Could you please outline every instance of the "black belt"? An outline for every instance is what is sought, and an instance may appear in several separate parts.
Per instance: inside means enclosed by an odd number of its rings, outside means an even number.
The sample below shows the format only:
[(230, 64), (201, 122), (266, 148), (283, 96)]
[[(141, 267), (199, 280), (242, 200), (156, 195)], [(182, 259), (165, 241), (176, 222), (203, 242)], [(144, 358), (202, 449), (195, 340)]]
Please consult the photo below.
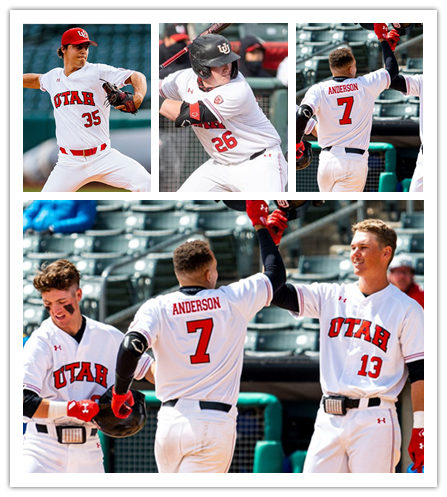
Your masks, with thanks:
[[(352, 399), (344, 396), (338, 395), (334, 395), (330, 396), (323, 396), (323, 405), (325, 412), (329, 414), (342, 415), (346, 414), (347, 409), (358, 408), (360, 404), (360, 399)], [(369, 398), (368, 401), (367, 407), (375, 407), (381, 405), (381, 398)]]
[[(45, 433), (48, 434), (48, 429), (47, 425), (41, 424), (35, 424), (37, 432), (41, 433)], [(98, 431), (98, 429), (94, 428), (92, 428), (90, 435), (92, 437), (96, 435)], [(66, 428), (70, 427), (71, 428), (76, 427), (78, 426), (69, 425), (71, 426), (61, 426)]]
[[(212, 401), (199, 401), (200, 409), (205, 410), (216, 410), (226, 412), (230, 412), (232, 405), (224, 403)], [(174, 407), (177, 403), (179, 399), (172, 399), (161, 403), (163, 406)]]
[(264, 149), (260, 151), (252, 154), (249, 159), (250, 160), (252, 160), (264, 153), (267, 150), (265, 149)]
[[(346, 153), (352, 153), (362, 155), (365, 153), (365, 150), (356, 148), (346, 147), (344, 148)], [(332, 148), (332, 146), (328, 146), (323, 148), (324, 151), (330, 151)]]

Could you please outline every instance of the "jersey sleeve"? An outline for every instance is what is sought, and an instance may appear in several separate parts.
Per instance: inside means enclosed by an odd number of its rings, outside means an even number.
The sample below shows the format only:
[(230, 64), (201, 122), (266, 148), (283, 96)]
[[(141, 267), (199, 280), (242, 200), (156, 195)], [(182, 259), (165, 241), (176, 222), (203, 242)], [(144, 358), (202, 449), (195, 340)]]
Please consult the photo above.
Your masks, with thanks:
[(424, 313), (422, 307), (415, 301), (410, 301), (409, 297), (410, 304), (405, 318), (402, 323), (400, 338), (403, 356), (406, 363), (413, 362), (424, 358)]
[(150, 348), (157, 339), (159, 324), (159, 312), (156, 303), (156, 299), (151, 299), (141, 306), (135, 315), (134, 320), (129, 324), (128, 332), (135, 331), (141, 333), (147, 341)]
[(137, 366), (135, 373), (135, 379), (138, 380), (143, 379), (148, 371), (151, 365), (154, 360), (153, 359), (149, 354), (145, 353), (144, 353), (140, 359)]
[(232, 303), (248, 321), (252, 319), (256, 313), (264, 307), (269, 306), (273, 297), (273, 289), (269, 279), (263, 272), (258, 274), (242, 279), (235, 283), (229, 285), (224, 290), (228, 295)]
[(23, 388), (34, 392), (40, 396), (43, 385), (44, 377), (51, 368), (51, 353), (49, 353), (48, 344), (34, 332), (27, 341), (23, 349), (24, 358), (23, 365), (23, 369), (24, 373), (23, 378)]
[(421, 97), (422, 95), (422, 75), (404, 75), (405, 81), (406, 81), (407, 91), (407, 95), (410, 96), (416, 96)]
[(159, 85), (159, 93), (162, 98), (175, 100), (180, 101), (182, 100), (179, 89), (178, 84), (179, 76), (182, 71), (177, 71), (170, 74), (162, 80), (160, 80)]
[(301, 106), (305, 104), (311, 107), (313, 111), (314, 114), (317, 113), (318, 109), (320, 105), (321, 97), (320, 99), (321, 94), (320, 87), (317, 85), (312, 85), (306, 93), (301, 103)]
[(100, 79), (107, 81), (119, 87), (123, 87), (125, 85), (125, 81), (136, 71), (132, 70), (121, 68), (116, 68), (112, 66), (105, 64), (98, 64), (99, 68), (99, 75)]
[(323, 289), (323, 285), (318, 283), (313, 283), (309, 285), (295, 285), (297, 296), (299, 309), (299, 313), (291, 313), (296, 316), (305, 317), (319, 318), (321, 313), (321, 305)]
[(244, 114), (249, 115), (253, 106), (258, 106), (253, 92), (245, 79), (240, 81), (231, 82), (216, 89), (209, 96), (202, 99), (204, 104), (213, 114), (220, 123), (235, 116)]
[(387, 70), (382, 68), (367, 74), (361, 77), (365, 83), (365, 88), (368, 93), (375, 99), (379, 94), (390, 86), (391, 81), (390, 76)]

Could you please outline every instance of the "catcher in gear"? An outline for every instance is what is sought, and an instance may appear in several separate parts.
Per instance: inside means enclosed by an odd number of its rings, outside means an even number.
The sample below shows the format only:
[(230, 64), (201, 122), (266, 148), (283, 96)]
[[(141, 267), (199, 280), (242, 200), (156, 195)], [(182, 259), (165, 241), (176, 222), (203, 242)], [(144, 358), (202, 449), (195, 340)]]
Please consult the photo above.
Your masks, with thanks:
[(116, 109), (126, 113), (136, 114), (138, 110), (135, 104), (133, 94), (127, 91), (124, 91), (120, 89), (115, 85), (107, 81), (105, 81), (102, 85), (106, 93), (106, 100), (108, 104), (112, 106)]

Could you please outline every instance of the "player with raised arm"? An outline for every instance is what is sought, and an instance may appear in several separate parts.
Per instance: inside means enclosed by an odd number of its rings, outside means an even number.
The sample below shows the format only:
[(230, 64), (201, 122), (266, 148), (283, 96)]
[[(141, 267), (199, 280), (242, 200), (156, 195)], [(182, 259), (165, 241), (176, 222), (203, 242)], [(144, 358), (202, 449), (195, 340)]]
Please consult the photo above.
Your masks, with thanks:
[(216, 287), (218, 276), (216, 258), (205, 241), (195, 240), (180, 245), (174, 252), (174, 268), (180, 287), (177, 291), (150, 299), (138, 311), (123, 341), (118, 354), (112, 407), (117, 417), (125, 417), (133, 400), (129, 390), (134, 374), (135, 367), (142, 353), (150, 347), (154, 354), (156, 367), (155, 372), (156, 396), (162, 403), (159, 413), (155, 442), (155, 456), (159, 472), (228, 472), (232, 460), (236, 436), (236, 416), (247, 324), (260, 309), (269, 305), (274, 293), (285, 281), (285, 267), (267, 228), (268, 205), (263, 201), (247, 201), (247, 213), (255, 227), (260, 246), (264, 271), (226, 286)]
[[(354, 225), (350, 258), (358, 281), (346, 284), (329, 283), (297, 284), (286, 283), (275, 293), (272, 303), (300, 317), (318, 318), (320, 323), (320, 380), (323, 396), (304, 466), (304, 472), (333, 473), (393, 473), (400, 458), (401, 434), (395, 404), (409, 376), (414, 422), (410, 444), (408, 449), (416, 472), (422, 472), (424, 461), (424, 353), (423, 308), (415, 301), (387, 281), (387, 268), (393, 258), (397, 239), (395, 231), (379, 219), (367, 219)], [(276, 223), (279, 238), (287, 225), (282, 218), (280, 222), (272, 222), (272, 229)]]
[[(104, 64), (92, 64), (87, 61), (90, 45), (97, 46), (84, 29), (78, 27), (69, 29), (63, 33), (57, 55), (63, 59), (63, 67), (55, 68), (44, 74), (23, 73), (23, 87), (45, 91), (49, 94), (53, 105), (56, 128), (56, 138), (59, 149), (58, 161), (43, 187), (42, 192), (75, 192), (87, 183), (95, 181), (136, 192), (151, 192), (151, 175), (141, 164), (111, 147), (109, 125), (110, 101), (122, 112), (134, 112), (140, 107), (147, 90), (146, 78), (141, 72), (119, 68)], [(111, 101), (110, 91), (105, 90), (113, 85), (120, 88), (128, 84), (132, 85), (134, 90), (133, 98), (121, 91), (114, 89), (115, 96)]]
[(281, 140), (276, 130), (260, 108), (252, 91), (244, 77), (238, 70), (239, 55), (232, 51), (229, 41), (221, 35), (210, 34), (196, 38), (189, 47), (189, 54), (192, 68), (179, 71), (169, 75), (160, 82), (160, 95), (164, 100), (160, 108), (160, 114), (174, 122), (177, 128), (192, 126), (194, 132), (207, 153), (211, 158), (195, 170), (178, 191), (185, 192), (231, 191), (238, 192), (274, 192), (285, 191), (287, 180), (287, 164), (281, 150)]
[[(306, 149), (302, 143), (304, 134), (318, 134), (318, 143), (321, 148), (317, 177), (319, 190), (323, 192), (363, 192), (366, 183), (368, 171), (368, 153), (375, 100), (381, 92), (388, 88), (392, 80), (398, 73), (398, 65), (392, 50), (400, 35), (395, 31), (388, 33), (387, 24), (374, 24), (374, 29), (381, 45), (385, 63), (385, 68), (357, 77), (357, 67), (355, 58), (350, 48), (344, 47), (334, 49), (329, 55), (329, 64), (332, 75), (332, 79), (315, 84), (308, 90), (296, 112), (297, 163)], [(317, 124), (310, 119), (316, 115)], [(309, 126), (311, 122), (314, 126)]]

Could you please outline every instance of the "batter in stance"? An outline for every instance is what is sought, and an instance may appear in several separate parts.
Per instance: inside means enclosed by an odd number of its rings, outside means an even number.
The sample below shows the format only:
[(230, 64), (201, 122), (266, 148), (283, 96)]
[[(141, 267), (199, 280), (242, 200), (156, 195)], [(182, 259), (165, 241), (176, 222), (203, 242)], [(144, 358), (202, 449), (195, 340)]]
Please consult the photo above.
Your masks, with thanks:
[(395, 403), (409, 375), (414, 419), (414, 426), (408, 451), (417, 471), (421, 473), (424, 460), (424, 355), (423, 310), (419, 304), (387, 281), (387, 268), (393, 257), (396, 245), (396, 233), (380, 220), (368, 219), (354, 225), (351, 246), (351, 259), (358, 282), (346, 284), (314, 283), (310, 285), (286, 284), (274, 295), (273, 303), (300, 316), (320, 318), (320, 378), (323, 396), (304, 466), (304, 472), (333, 473), (393, 473), (400, 458), (401, 433), (395, 407)]
[(178, 191), (192, 192), (225, 191), (253, 191), (274, 192), (285, 191), (287, 180), (287, 164), (281, 150), (281, 140), (277, 132), (260, 108), (250, 87), (244, 77), (238, 70), (238, 55), (232, 51), (229, 41), (221, 35), (211, 34), (196, 38), (189, 47), (189, 54), (192, 68), (172, 73), (160, 82), (160, 95), (164, 99), (159, 113), (175, 123), (176, 127), (192, 126), (197, 137), (208, 154), (210, 159), (193, 172)]
[(399, 34), (395, 31), (388, 33), (386, 24), (373, 24), (381, 45), (386, 67), (356, 78), (357, 67), (355, 58), (350, 48), (344, 47), (333, 50), (329, 55), (329, 64), (332, 75), (332, 79), (314, 85), (308, 90), (296, 112), (297, 160), (302, 150), (300, 143), (305, 135), (311, 132), (308, 123), (312, 116), (316, 116), (318, 123), (312, 133), (318, 135), (318, 143), (321, 148), (317, 177), (319, 190), (323, 192), (362, 192), (366, 183), (368, 171), (368, 151), (375, 100), (381, 92), (388, 88), (392, 80), (398, 73), (398, 65), (391, 47), (395, 47)]
[(91, 64), (87, 62), (90, 44), (96, 46), (83, 28), (72, 28), (63, 33), (58, 54), (63, 60), (64, 68), (55, 68), (44, 74), (23, 74), (23, 88), (40, 89), (49, 93), (53, 105), (56, 128), (56, 138), (59, 149), (58, 161), (43, 187), (42, 192), (71, 192), (76, 191), (89, 182), (95, 181), (136, 192), (149, 192), (151, 188), (151, 177), (147, 170), (135, 160), (124, 155), (111, 147), (109, 128), (110, 107), (106, 102), (106, 93), (102, 86), (106, 80), (120, 88), (130, 83), (134, 89), (134, 102), (136, 109), (140, 107), (147, 90), (146, 78), (142, 73), (103, 64)]
[[(82, 295), (79, 280), (80, 276), (75, 266), (67, 260), (58, 260), (40, 271), (34, 279), (34, 286), (41, 293), (43, 302), (50, 315), (31, 335), (24, 347), (23, 413), (27, 426), (24, 438), (24, 471), (32, 473), (87, 473), (104, 472), (102, 450), (96, 427), (92, 420), (99, 410), (96, 400), (114, 383), (116, 355), (123, 336), (119, 330), (86, 317), (82, 315), (79, 307)], [(153, 375), (150, 369), (152, 359), (145, 353), (141, 358), (136, 369), (136, 377), (153, 381)]]
[(116, 416), (125, 418), (133, 397), (129, 389), (139, 357), (148, 347), (152, 348), (155, 359), (155, 374), (156, 396), (162, 403), (159, 413), (155, 442), (155, 456), (159, 472), (204, 472), (223, 473), (229, 470), (235, 445), (237, 405), (247, 324), (259, 310), (270, 303), (274, 293), (285, 281), (285, 269), (278, 251), (265, 225), (269, 208), (264, 201), (247, 201), (247, 213), (256, 229), (263, 259), (264, 271), (229, 285), (216, 288), (218, 275), (216, 258), (206, 242), (199, 240), (183, 243), (174, 252), (174, 270), (180, 286), (178, 291), (151, 299), (140, 308), (131, 324), (118, 353), (112, 408)]

